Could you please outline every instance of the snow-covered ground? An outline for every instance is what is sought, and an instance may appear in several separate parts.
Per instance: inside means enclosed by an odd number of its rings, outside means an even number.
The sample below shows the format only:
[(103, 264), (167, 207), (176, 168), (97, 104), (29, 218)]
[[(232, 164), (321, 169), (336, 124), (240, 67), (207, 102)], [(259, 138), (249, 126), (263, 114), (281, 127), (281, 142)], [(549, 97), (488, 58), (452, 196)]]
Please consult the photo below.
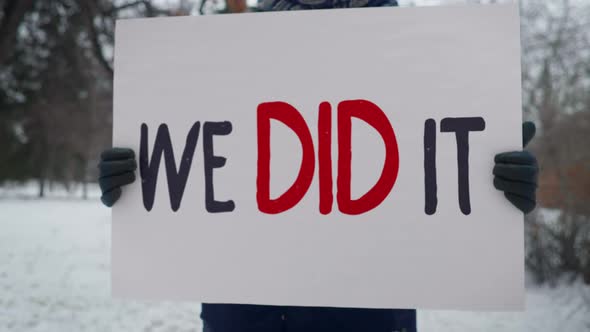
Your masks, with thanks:
[[(110, 297), (110, 212), (98, 202), (96, 189), (91, 191), (92, 198), (85, 201), (62, 194), (41, 200), (22, 198), (31, 196), (31, 192), (4, 191), (0, 189), (0, 331), (41, 331), (45, 332), (92, 331), (200, 331), (201, 325), (199, 317), (200, 305), (196, 303), (151, 303), (116, 300)], [(487, 313), (436, 311), (418, 311), (419, 330), (423, 332), (434, 331), (454, 332), (465, 331), (550, 331), (571, 332), (590, 331), (590, 289), (579, 283), (552, 288), (528, 287), (527, 292), (527, 309), (525, 313)]]

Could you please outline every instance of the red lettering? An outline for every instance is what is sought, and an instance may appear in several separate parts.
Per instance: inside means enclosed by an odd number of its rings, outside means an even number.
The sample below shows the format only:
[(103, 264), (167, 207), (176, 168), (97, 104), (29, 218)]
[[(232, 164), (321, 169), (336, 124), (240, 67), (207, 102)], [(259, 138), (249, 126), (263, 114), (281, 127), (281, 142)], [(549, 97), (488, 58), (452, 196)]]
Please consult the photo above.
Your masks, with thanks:
[(319, 187), (319, 207), (320, 213), (325, 215), (330, 213), (332, 209), (333, 199), (333, 182), (332, 171), (331, 148), (331, 140), (332, 136), (331, 123), (331, 105), (327, 102), (322, 102), (319, 107), (318, 124), (318, 141)]
[[(379, 205), (387, 196), (395, 184), (399, 168), (399, 152), (394, 131), (387, 117), (379, 107), (371, 102), (364, 100), (351, 100), (338, 103), (338, 154), (337, 199), (339, 210), (344, 214), (357, 215), (368, 211)], [(380, 135), (385, 145), (386, 155), (380, 178), (374, 186), (360, 198), (355, 200), (351, 200), (351, 160), (352, 156), (351, 145), (351, 134), (352, 116), (364, 121), (375, 129)]]
[[(285, 211), (296, 205), (303, 197), (309, 188), (313, 178), (315, 163), (314, 147), (310, 132), (305, 121), (299, 112), (292, 106), (284, 102), (270, 102), (259, 104), (257, 112), (258, 143), (257, 180), (257, 190), (256, 197), (259, 210), (264, 213), (273, 214), (277, 214)], [(279, 121), (289, 127), (299, 138), (302, 148), (302, 160), (299, 172), (295, 181), (288, 190), (276, 199), (270, 199), (270, 120), (272, 119)]]

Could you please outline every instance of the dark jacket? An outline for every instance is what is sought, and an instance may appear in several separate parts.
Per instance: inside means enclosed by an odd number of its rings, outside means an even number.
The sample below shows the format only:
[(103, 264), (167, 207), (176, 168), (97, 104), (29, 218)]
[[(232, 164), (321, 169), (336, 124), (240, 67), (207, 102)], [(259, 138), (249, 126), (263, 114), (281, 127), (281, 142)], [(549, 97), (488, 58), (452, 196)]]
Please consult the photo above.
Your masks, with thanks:
[(416, 310), (367, 309), (345, 308), (305, 307), (271, 306), (226, 304), (203, 304), (201, 316), (204, 324), (204, 332), (329, 332), (333, 331), (340, 332), (416, 332)]

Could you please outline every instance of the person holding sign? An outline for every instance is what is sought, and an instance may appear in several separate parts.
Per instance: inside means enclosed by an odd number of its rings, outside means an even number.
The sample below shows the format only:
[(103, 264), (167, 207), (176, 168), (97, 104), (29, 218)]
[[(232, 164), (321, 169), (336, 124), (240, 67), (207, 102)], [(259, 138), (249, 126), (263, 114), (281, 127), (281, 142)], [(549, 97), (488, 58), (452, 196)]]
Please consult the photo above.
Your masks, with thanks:
[[(415, 310), (305, 307), (229, 304), (209, 304), (203, 303), (201, 317), (204, 323), (204, 332), (261, 331), (259, 332), (298, 331), (361, 331), (373, 332), (384, 331), (417, 331)], [(537, 162), (533, 155), (525, 151), (514, 151), (495, 155), (494, 177), (493, 186), (504, 193), (508, 201), (524, 213), (528, 213), (534, 209), (536, 202), (535, 194), (537, 185)], [(114, 148), (106, 151), (101, 155), (99, 183), (102, 191), (101, 201), (108, 207), (113, 206), (122, 195), (122, 187), (135, 181), (135, 171), (137, 167), (135, 151), (124, 148)], [(358, 7), (396, 6), (397, 2), (392, 0), (269, 0), (263, 3), (263, 8), (268, 11)], [(527, 121), (523, 126), (523, 143), (524, 147), (534, 137), (535, 125)]]

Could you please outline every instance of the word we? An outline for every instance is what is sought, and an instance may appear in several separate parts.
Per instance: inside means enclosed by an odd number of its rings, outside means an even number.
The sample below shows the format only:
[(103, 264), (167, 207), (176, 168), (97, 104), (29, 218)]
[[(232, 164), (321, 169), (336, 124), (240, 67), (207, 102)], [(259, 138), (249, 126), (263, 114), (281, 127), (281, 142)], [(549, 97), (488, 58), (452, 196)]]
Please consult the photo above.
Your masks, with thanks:
[[(161, 158), (164, 156), (171, 208), (175, 212), (179, 210), (191, 166), (200, 130), (200, 122), (196, 121), (188, 133), (179, 168), (177, 169), (168, 127), (165, 123), (160, 125), (157, 132), (151, 159), (148, 154), (148, 128), (147, 124), (142, 124), (141, 129), (139, 167), (142, 180), (142, 194), (144, 206), (150, 212), (154, 203), (155, 193)], [(226, 158), (213, 155), (213, 135), (229, 135), (232, 130), (232, 123), (227, 122), (205, 122), (203, 126), (203, 147), (205, 182), (205, 202), (206, 210), (211, 213), (222, 212), (229, 212), (235, 209), (234, 201), (218, 201), (214, 199), (213, 174), (213, 169), (223, 167), (226, 162)]]

